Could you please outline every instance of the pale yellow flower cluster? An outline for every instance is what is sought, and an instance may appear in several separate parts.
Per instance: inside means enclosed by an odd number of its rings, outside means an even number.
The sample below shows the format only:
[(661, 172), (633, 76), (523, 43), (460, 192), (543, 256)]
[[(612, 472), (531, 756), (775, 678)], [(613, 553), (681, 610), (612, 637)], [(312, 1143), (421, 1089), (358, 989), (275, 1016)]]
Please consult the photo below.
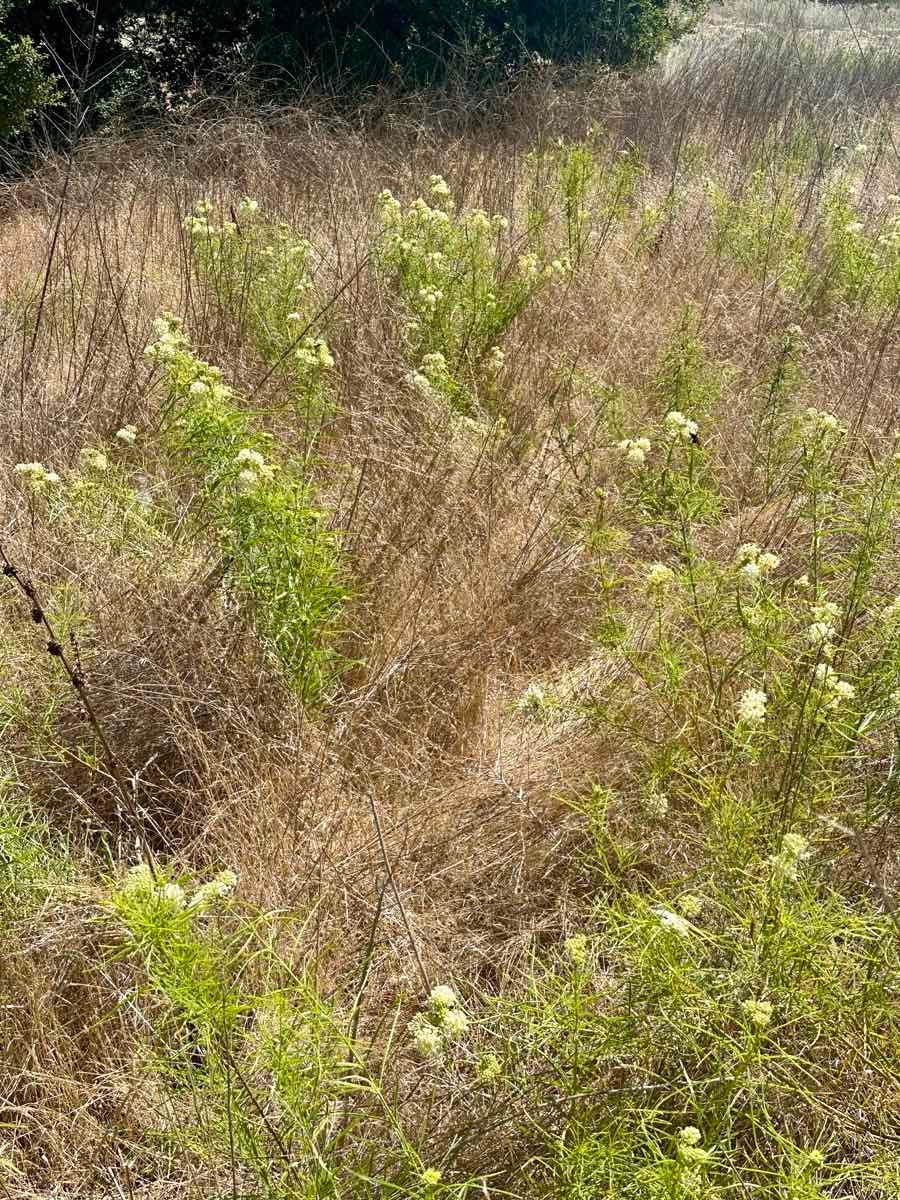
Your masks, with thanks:
[(453, 989), (447, 985), (436, 985), (430, 992), (424, 1011), (420, 1013), (410, 1022), (409, 1030), (418, 1053), (423, 1057), (434, 1057), (443, 1053), (449, 1043), (463, 1037), (468, 1032), (469, 1022)]
[(626, 462), (635, 467), (643, 466), (647, 456), (652, 448), (650, 440), (645, 437), (641, 437), (634, 439), (623, 439), (617, 443), (617, 448), (624, 458)]
[(788, 833), (783, 836), (779, 852), (768, 860), (776, 875), (786, 879), (795, 880), (798, 875), (799, 864), (808, 854), (808, 842), (802, 835), (795, 833)]
[(686, 443), (696, 442), (699, 432), (699, 426), (697, 422), (687, 417), (678, 410), (670, 410), (666, 415), (663, 422), (666, 433), (673, 440), (679, 440)]
[(25, 482), (35, 491), (39, 491), (49, 486), (56, 486), (62, 482), (60, 477), (55, 471), (48, 470), (41, 462), (19, 462), (13, 469), (13, 473)]
[(758, 726), (765, 722), (768, 699), (766, 692), (759, 689), (751, 688), (744, 691), (739, 699), (737, 706), (738, 719), (742, 723), (749, 726)]
[(249, 448), (244, 448), (239, 451), (235, 458), (235, 465), (239, 468), (236, 478), (236, 482), (240, 491), (248, 492), (254, 490), (263, 483), (271, 482), (274, 477), (277, 468), (273, 465), (267, 463), (265, 458), (259, 451)]
[(780, 563), (779, 557), (770, 551), (765, 551), (755, 542), (741, 544), (735, 555), (735, 562), (743, 579), (753, 582), (757, 582), (765, 576), (777, 569)]

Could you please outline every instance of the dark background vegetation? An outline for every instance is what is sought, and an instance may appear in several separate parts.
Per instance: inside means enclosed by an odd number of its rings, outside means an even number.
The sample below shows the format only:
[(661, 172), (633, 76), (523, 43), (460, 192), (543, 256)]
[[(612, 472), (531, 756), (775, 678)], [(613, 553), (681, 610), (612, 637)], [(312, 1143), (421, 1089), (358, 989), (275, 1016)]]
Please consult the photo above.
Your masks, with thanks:
[(525, 63), (547, 60), (562, 64), (590, 60), (616, 67), (645, 64), (694, 20), (705, 0), (528, 0), (277, 0), (221, 0), (214, 4), (199, 0), (0, 0), (0, 137), (20, 133), (38, 109), (63, 128), (72, 111), (89, 109), (95, 122), (123, 113), (133, 116), (169, 108), (205, 89), (233, 91), (238, 79), (282, 100), (293, 100), (310, 89), (341, 97), (357, 97), (361, 89), (386, 86), (397, 91), (445, 84), (450, 76), (474, 86), (503, 82)]

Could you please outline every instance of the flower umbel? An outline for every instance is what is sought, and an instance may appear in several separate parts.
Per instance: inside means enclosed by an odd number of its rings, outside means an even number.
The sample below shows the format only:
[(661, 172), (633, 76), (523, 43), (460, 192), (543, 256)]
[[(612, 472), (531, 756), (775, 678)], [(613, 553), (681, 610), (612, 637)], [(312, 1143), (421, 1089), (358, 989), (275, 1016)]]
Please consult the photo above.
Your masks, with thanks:
[(737, 704), (738, 718), (741, 723), (748, 725), (760, 725), (765, 721), (768, 698), (766, 692), (760, 689), (750, 688), (743, 692)]
[(647, 455), (651, 450), (651, 444), (648, 438), (641, 437), (636, 439), (624, 439), (617, 444), (618, 449), (628, 463), (634, 466), (643, 466)]
[(440, 1029), (433, 1025), (424, 1015), (420, 1014), (409, 1024), (409, 1030), (412, 1036), (415, 1047), (420, 1056), (424, 1058), (437, 1057), (442, 1053), (444, 1046), (444, 1039)]
[(697, 441), (699, 432), (699, 425), (693, 420), (687, 417), (678, 410), (670, 410), (664, 418), (664, 425), (666, 433), (672, 440), (679, 440), (686, 443), (693, 443)]
[(458, 999), (453, 989), (447, 985), (437, 985), (432, 988), (428, 998), (428, 1007), (437, 1014), (458, 1006)]
[(735, 563), (742, 577), (755, 582), (776, 569), (780, 563), (780, 558), (772, 552), (762, 550), (758, 543), (743, 543), (738, 549), (735, 555)]
[(764, 1029), (770, 1024), (773, 1013), (773, 1005), (768, 1001), (762, 1001), (754, 999), (748, 999), (741, 1002), (741, 1010), (750, 1022), (759, 1029)]
[(588, 942), (587, 937), (582, 934), (576, 934), (567, 938), (564, 944), (566, 953), (573, 965), (579, 967), (584, 966), (587, 960)]
[(796, 880), (798, 876), (798, 869), (800, 861), (808, 855), (808, 842), (802, 835), (791, 832), (783, 836), (778, 854), (771, 856), (768, 860), (776, 875), (785, 879)]
[(647, 570), (645, 581), (648, 588), (655, 591), (665, 591), (676, 580), (675, 572), (668, 566), (660, 562), (654, 562)]

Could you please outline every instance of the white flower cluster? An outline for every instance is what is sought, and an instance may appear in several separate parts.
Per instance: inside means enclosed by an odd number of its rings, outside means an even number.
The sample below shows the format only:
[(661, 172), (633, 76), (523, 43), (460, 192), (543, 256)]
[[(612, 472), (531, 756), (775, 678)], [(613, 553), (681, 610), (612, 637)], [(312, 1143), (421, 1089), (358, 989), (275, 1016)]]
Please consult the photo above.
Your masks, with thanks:
[(432, 352), (424, 356), (422, 360), (421, 367), (422, 371), (431, 379), (439, 379), (447, 377), (449, 373), (448, 366), (445, 356), (440, 352)]
[(127, 424), (118, 430), (115, 435), (116, 439), (126, 445), (130, 446), (135, 444), (137, 437), (137, 427), (132, 424)]
[(653, 820), (661, 820), (667, 815), (669, 807), (668, 796), (654, 783), (643, 791), (639, 798), (639, 803), (646, 814)]
[(711, 1155), (710, 1151), (703, 1149), (699, 1144), (703, 1138), (698, 1128), (691, 1126), (685, 1126), (678, 1132), (678, 1140), (677, 1153), (679, 1161), (683, 1164), (693, 1166), (701, 1166), (709, 1162)]
[(463, 219), (465, 227), (468, 233), (477, 235), (496, 234), (509, 228), (509, 222), (507, 218), (499, 214), (489, 216), (483, 209), (474, 209), (467, 213)]
[(795, 833), (788, 833), (783, 836), (778, 854), (771, 856), (768, 861), (777, 876), (788, 879), (796, 880), (800, 863), (808, 854), (808, 842), (802, 835)]
[[(389, 190), (382, 190), (377, 199), (387, 253), (423, 265), (427, 273), (418, 297), (426, 309), (432, 312), (443, 297), (443, 289), (435, 283), (435, 275), (456, 279), (459, 255), (493, 257), (490, 247), (485, 245), (485, 238), (508, 229), (509, 220), (498, 213), (491, 217), (482, 209), (471, 210), (456, 216), (451, 189), (441, 175), (431, 175), (429, 188), (432, 204), (420, 196), (405, 210)], [(484, 303), (489, 303), (489, 297), (482, 297)]]
[[(305, 368), (310, 368), (323, 371), (332, 369), (335, 365), (334, 358), (325, 339), (320, 337), (306, 337), (294, 351), (294, 358)], [(299, 314), (290, 314), (291, 317)]]
[(669, 410), (664, 419), (664, 427), (667, 435), (673, 440), (678, 440), (688, 443), (696, 441), (699, 430), (698, 424), (678, 410)]
[(617, 443), (617, 448), (627, 462), (634, 466), (640, 466), (644, 465), (646, 458), (652, 447), (650, 440), (645, 437), (641, 437), (634, 439), (624, 439)]
[[(233, 396), (232, 390), (222, 380), (222, 374), (220, 369), (192, 356), (188, 351), (188, 341), (181, 329), (181, 319), (168, 312), (152, 322), (157, 339), (146, 348), (144, 353), (149, 357), (167, 363), (172, 379), (186, 400), (202, 407), (227, 403)], [(185, 419), (184, 414), (177, 419), (177, 424), (184, 425)]]
[(226, 869), (217, 874), (213, 879), (199, 886), (190, 898), (188, 906), (191, 910), (202, 911), (229, 897), (233, 893), (237, 883), (237, 875), (233, 871)]
[(101, 473), (107, 470), (109, 466), (109, 461), (107, 456), (104, 452), (92, 447), (84, 447), (80, 450), (79, 457), (83, 468)]
[(800, 419), (800, 438), (804, 445), (809, 447), (821, 442), (826, 443), (833, 441), (846, 434), (847, 428), (833, 413), (811, 406), (806, 408)]
[(235, 465), (239, 468), (236, 478), (238, 488), (242, 491), (251, 491), (256, 488), (262, 483), (269, 482), (274, 478), (276, 467), (267, 463), (265, 458), (259, 451), (245, 447), (239, 451), (234, 459)]
[(424, 307), (433, 314), (439, 302), (444, 299), (444, 294), (442, 290), (433, 286), (424, 286), (419, 289), (418, 296)]
[(811, 606), (811, 614), (813, 619), (806, 632), (806, 641), (826, 659), (830, 659), (834, 653), (833, 640), (837, 635), (837, 630), (834, 622), (840, 614), (840, 608), (832, 602), (823, 601)]
[(826, 663), (819, 663), (815, 669), (815, 679), (820, 686), (825, 698), (825, 703), (828, 708), (838, 708), (842, 702), (853, 700), (856, 694), (856, 688), (846, 680), (840, 677), (833, 667)]
[(515, 703), (515, 707), (518, 712), (534, 719), (538, 719), (545, 715), (548, 707), (548, 700), (544, 689), (537, 683), (532, 681)]
[(770, 551), (763, 551), (757, 543), (743, 543), (735, 553), (735, 562), (742, 578), (755, 582), (776, 569), (780, 563), (779, 557)]
[(486, 234), (490, 232), (492, 228), (492, 224), (491, 219), (485, 211), (481, 209), (475, 209), (468, 213), (465, 218), (465, 223), (468, 230), (476, 234)]
[(438, 351), (424, 355), (419, 369), (412, 372), (407, 376), (407, 381), (422, 395), (428, 399), (436, 399), (440, 397), (441, 392), (451, 383), (448, 366), (445, 356)]
[(651, 590), (659, 592), (666, 591), (676, 580), (675, 572), (665, 564), (660, 562), (655, 562), (648, 567), (645, 577), (645, 585)]
[(760, 1029), (766, 1028), (770, 1024), (774, 1009), (772, 1003), (764, 1000), (748, 999), (742, 1001), (740, 1006), (743, 1013), (750, 1023)]
[(448, 209), (453, 207), (454, 203), (451, 190), (445, 179), (440, 175), (436, 174), (432, 174), (429, 179), (429, 188), (431, 195)]
[(417, 1015), (409, 1024), (409, 1030), (416, 1048), (422, 1057), (434, 1057), (443, 1053), (448, 1042), (457, 1040), (465, 1035), (469, 1027), (468, 1019), (459, 1005), (459, 1000), (452, 988), (446, 985), (435, 985), (429, 995), (425, 1010)]
[(582, 967), (587, 963), (588, 949), (588, 940), (585, 934), (577, 934), (571, 936), (565, 940), (564, 946), (566, 954), (572, 964), (577, 967)]
[(121, 890), (124, 896), (131, 901), (144, 904), (151, 903), (158, 907), (174, 911), (183, 910), (186, 904), (186, 895), (184, 889), (178, 883), (161, 881), (147, 863), (140, 863), (128, 871)]
[(198, 235), (207, 232), (209, 227), (209, 217), (213, 209), (212, 202), (207, 199), (201, 199), (196, 201), (190, 214), (184, 219), (183, 226), (191, 235)]
[(210, 216), (213, 210), (212, 202), (207, 199), (201, 199), (195, 203), (191, 213), (184, 219), (183, 226), (190, 236), (195, 239), (203, 239), (222, 235), (226, 237), (233, 237), (237, 232), (237, 225), (231, 221), (225, 221), (218, 225), (214, 224), (210, 221)]
[(149, 903), (174, 911), (187, 909), (197, 912), (205, 910), (232, 893), (237, 883), (237, 876), (233, 871), (225, 870), (200, 887), (189, 897), (182, 886), (175, 882), (161, 880), (149, 865), (144, 862), (129, 869), (121, 888), (122, 894), (131, 901), (145, 904)]
[(479, 1058), (476, 1068), (477, 1078), (483, 1083), (490, 1084), (496, 1082), (501, 1076), (503, 1072), (502, 1063), (496, 1054), (489, 1052), (485, 1052)]
[(29, 485), (33, 490), (38, 491), (48, 486), (52, 487), (61, 483), (61, 478), (56, 472), (49, 470), (40, 462), (23, 462), (15, 465), (12, 472)]
[(451, 219), (447, 210), (439, 207), (431, 207), (422, 197), (418, 197), (411, 205), (407, 215), (412, 217), (420, 226), (431, 227), (447, 225)]
[(387, 227), (399, 225), (402, 220), (402, 206), (389, 189), (383, 189), (376, 198), (376, 202), (381, 214), (382, 223)]
[(517, 266), (519, 274), (527, 278), (536, 278), (540, 273), (540, 263), (537, 255), (533, 253), (529, 253), (519, 256), (517, 262)]
[(181, 320), (169, 312), (153, 320), (152, 327), (156, 339), (144, 348), (144, 355), (148, 358), (161, 362), (170, 362), (186, 344), (186, 339), (181, 329)]
[(519, 256), (517, 263), (519, 275), (526, 279), (535, 281), (539, 280), (548, 281), (556, 274), (567, 275), (572, 272), (573, 266), (570, 257), (566, 255), (543, 264), (535, 253), (527, 253)]
[(494, 375), (498, 374), (503, 367), (505, 362), (505, 355), (503, 350), (498, 345), (491, 348), (486, 360), (486, 367), (489, 373)]
[(765, 691), (759, 689), (751, 688), (743, 692), (737, 704), (738, 719), (743, 724), (750, 726), (758, 726), (764, 722), (767, 714), (768, 697)]
[(667, 907), (659, 905), (653, 907), (652, 911), (657, 917), (661, 926), (665, 929), (683, 937), (689, 936), (691, 932), (691, 926), (685, 918)]

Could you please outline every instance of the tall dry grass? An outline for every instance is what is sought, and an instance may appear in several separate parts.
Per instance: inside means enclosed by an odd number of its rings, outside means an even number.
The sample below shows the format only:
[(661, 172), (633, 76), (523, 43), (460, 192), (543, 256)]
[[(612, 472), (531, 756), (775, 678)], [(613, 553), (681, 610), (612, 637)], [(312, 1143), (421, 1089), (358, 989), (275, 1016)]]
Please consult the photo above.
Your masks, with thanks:
[[(594, 785), (629, 791), (633, 766), (619, 730), (579, 719), (524, 721), (516, 704), (534, 681), (569, 698), (614, 693), (617, 667), (599, 643), (598, 556), (577, 530), (616, 482), (598, 427), (611, 397), (624, 398), (634, 427), (653, 412), (661, 362), (691, 306), (708, 362), (725, 365), (725, 400), (703, 439), (723, 484), (724, 517), (709, 535), (711, 547), (758, 539), (789, 560), (797, 521), (779, 498), (760, 497), (752, 478), (751, 419), (776, 337), (797, 320), (805, 330), (799, 402), (830, 408), (874, 448), (898, 432), (898, 314), (850, 302), (818, 307), (733, 263), (713, 236), (701, 175), (716, 175), (735, 197), (747, 193), (753, 169), (771, 172), (792, 137), (807, 147), (798, 191), (808, 229), (837, 144), (869, 144), (860, 204), (874, 210), (896, 185), (897, 47), (864, 58), (801, 62), (789, 50), (747, 41), (698, 59), (690, 47), (646, 78), (563, 81), (545, 73), (486, 111), (424, 98), (366, 112), (357, 122), (313, 110), (230, 113), (210, 104), (139, 138), (101, 137), (78, 146), (64, 200), (65, 164), (55, 159), (5, 189), (0, 237), (0, 544), (22, 575), (37, 582), (63, 635), (73, 631), (90, 701), (127, 775), (153, 857), (198, 876), (233, 868), (245, 908), (277, 914), (280, 949), (294, 965), (309, 964), (322, 994), (341, 998), (365, 980), (358, 1032), (369, 1047), (383, 1045), (398, 996), (407, 1018), (424, 983), (463, 979), (474, 994), (502, 995), (541, 953), (579, 929), (593, 889), (581, 803)], [(234, 1179), (193, 1152), (146, 1137), (172, 1100), (144, 1056), (147, 1016), (128, 964), (107, 955), (114, 936), (98, 905), (111, 873), (135, 861), (134, 831), (107, 762), (87, 752), (81, 698), (56, 671), (16, 592), (6, 587), (0, 599), (0, 725), (7, 796), (27, 799), (43, 882), (23, 891), (21, 857), (0, 876), (13, 908), (4, 910), (0, 1176), (10, 1197), (236, 1195)], [(243, 194), (311, 240), (339, 385), (311, 472), (318, 500), (341, 535), (350, 590), (338, 646), (348, 665), (321, 708), (299, 707), (260, 651), (242, 611), (220, 598), (215, 551), (183, 530), (196, 498), (159, 451), (160, 388), (142, 353), (160, 311), (180, 313), (193, 343), (288, 444), (285, 377), (269, 370), (195, 271), (182, 221), (199, 196), (226, 212)], [(411, 199), (434, 172), (447, 178), (459, 204), (508, 215), (511, 241), (523, 240), (534, 147), (583, 138), (595, 124), (609, 131), (608, 160), (627, 146), (649, 163), (625, 218), (600, 229), (578, 271), (546, 287), (510, 331), (499, 385), (508, 438), (467, 439), (453, 417), (413, 390), (396, 330), (403, 320), (399, 298), (371, 263), (379, 232), (373, 199), (385, 187)], [(21, 461), (75, 470), (82, 447), (107, 445), (129, 423), (141, 434), (123, 462), (136, 495), (179, 518), (147, 532), (144, 507), (102, 495), (77, 525), (54, 523), (12, 473)], [(504, 1132), (505, 1113), (473, 1099), (471, 1129), (401, 1070), (396, 1101), (434, 1152), (456, 1137), (468, 1176), (497, 1170), (516, 1195), (529, 1190), (514, 1168), (540, 1141)], [(873, 871), (895, 897), (894, 818), (846, 849), (850, 891), (865, 890)], [(641, 871), (658, 880), (691, 872), (691, 842), (675, 822), (655, 836)], [(660, 205), (677, 181), (682, 198), (644, 249), (634, 242), (643, 205)], [(631, 529), (630, 551), (649, 562), (663, 553), (658, 527)], [(832, 1065), (834, 1106), (851, 1076), (836, 1057)]]

